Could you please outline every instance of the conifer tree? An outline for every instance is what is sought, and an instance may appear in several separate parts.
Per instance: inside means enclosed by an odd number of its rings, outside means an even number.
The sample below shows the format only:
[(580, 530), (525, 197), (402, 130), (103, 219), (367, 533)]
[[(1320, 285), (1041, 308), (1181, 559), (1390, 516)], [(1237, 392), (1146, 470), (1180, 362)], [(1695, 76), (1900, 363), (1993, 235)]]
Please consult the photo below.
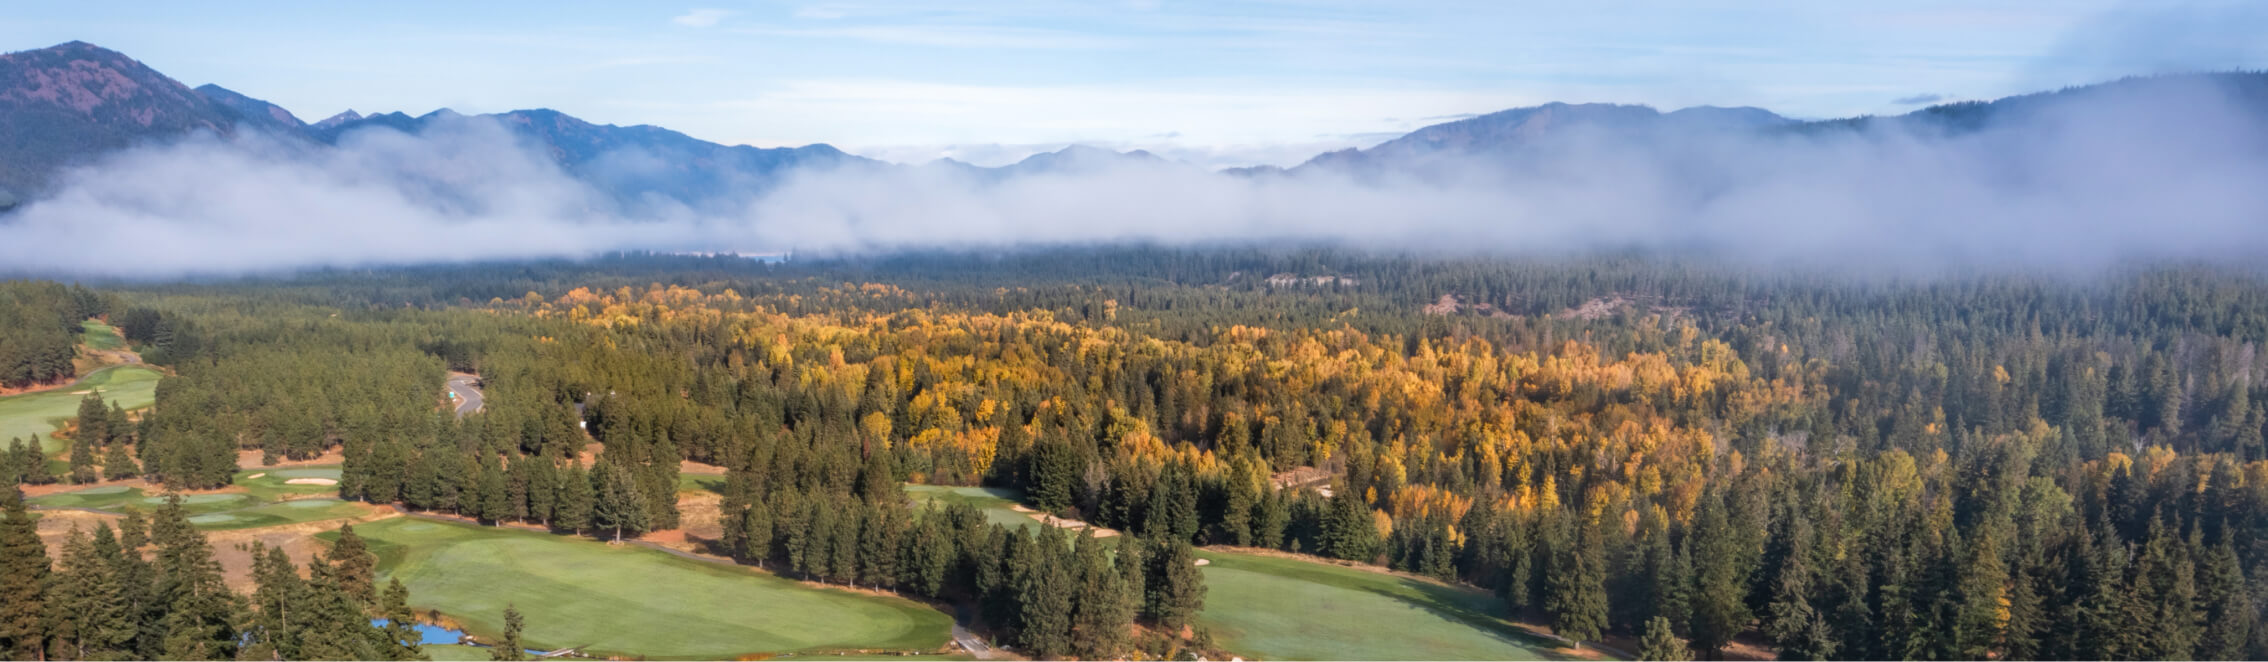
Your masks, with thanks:
[(48, 465), (48, 460), (38, 435), (34, 433), (26, 445), (19, 464), (19, 483), (30, 485), (45, 485), (55, 483), (56, 480)]
[(1603, 635), (1607, 622), (1609, 606), (1605, 588), (1605, 568), (1600, 545), (1587, 533), (1559, 552), (1552, 572), (1547, 581), (1549, 586), (1546, 607), (1551, 613), (1554, 632), (1570, 641), (1579, 648), (1584, 641), (1597, 640)]
[(1679, 662), (1694, 659), (1686, 644), (1675, 635), (1669, 619), (1657, 615), (1648, 621), (1640, 645), (1638, 660), (1650, 662)]
[(1150, 597), (1146, 611), (1152, 621), (1169, 632), (1178, 632), (1201, 611), (1207, 589), (1193, 549), (1187, 540), (1163, 539), (1151, 542), (1152, 573), (1147, 583)]
[(635, 536), (644, 534), (647, 524), (647, 506), (634, 477), (627, 469), (608, 462), (600, 462), (590, 476), (594, 495), (591, 523), (597, 528), (611, 532), (612, 540), (619, 541), (625, 533)]
[(522, 636), (524, 621), (522, 613), (516, 609), (516, 605), (508, 605), (504, 613), (505, 627), (502, 638), (491, 647), (489, 659), (497, 661), (517, 661), (526, 659), (526, 651)]
[(594, 504), (594, 495), (590, 475), (577, 464), (571, 464), (561, 474), (557, 484), (559, 491), (552, 522), (553, 528), (568, 532), (580, 532), (591, 526), (591, 516)]
[(351, 523), (342, 523), (338, 531), (338, 538), (330, 550), (329, 557), (335, 568), (341, 588), (360, 601), (369, 602), (374, 596), (374, 576), (377, 557), (368, 550), (367, 542), (355, 533)]
[(387, 622), (383, 629), (385, 645), (381, 648), (389, 660), (418, 660), (428, 658), (422, 647), (422, 635), (417, 631), (414, 611), (408, 605), (408, 591), (396, 577), (390, 580), (383, 592), (378, 612)]
[(125, 442), (119, 441), (111, 444), (105, 453), (102, 463), (102, 477), (107, 480), (121, 480), (130, 479), (141, 475), (141, 468), (134, 459)]
[(109, 425), (110, 419), (108, 410), (99, 394), (90, 392), (80, 402), (76, 418), (76, 440), (82, 440), (92, 445), (103, 446), (111, 443), (112, 433)]
[(69, 470), (68, 477), (70, 483), (81, 485), (97, 482), (99, 475), (95, 464), (97, 448), (96, 443), (88, 438), (89, 435), (83, 434), (73, 440), (68, 458)]
[(178, 494), (170, 495), (151, 523), (152, 539), (157, 548), (154, 603), (165, 611), (159, 624), (159, 655), (169, 659), (227, 659), (235, 656), (238, 643), (234, 625), (241, 606), (236, 595), (229, 591), (222, 578), (221, 568), (203, 534), (190, 524)]
[(0, 488), (0, 649), (13, 659), (24, 660), (39, 659), (45, 647), (46, 590), (52, 568), (45, 546), (38, 536), (35, 523), (28, 512), (21, 492), (12, 486)]

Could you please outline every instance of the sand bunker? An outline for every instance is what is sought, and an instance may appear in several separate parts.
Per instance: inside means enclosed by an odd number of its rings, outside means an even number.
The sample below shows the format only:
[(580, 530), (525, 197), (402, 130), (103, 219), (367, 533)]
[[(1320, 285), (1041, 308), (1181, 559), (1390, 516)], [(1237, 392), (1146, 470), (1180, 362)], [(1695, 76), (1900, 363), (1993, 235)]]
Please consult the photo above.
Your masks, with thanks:
[(245, 480), (248, 480), (262, 478), (268, 474), (262, 471), (261, 473), (256, 473), (245, 477)]
[(285, 481), (286, 484), (295, 485), (335, 485), (339, 482), (335, 479), (325, 478), (296, 478)]

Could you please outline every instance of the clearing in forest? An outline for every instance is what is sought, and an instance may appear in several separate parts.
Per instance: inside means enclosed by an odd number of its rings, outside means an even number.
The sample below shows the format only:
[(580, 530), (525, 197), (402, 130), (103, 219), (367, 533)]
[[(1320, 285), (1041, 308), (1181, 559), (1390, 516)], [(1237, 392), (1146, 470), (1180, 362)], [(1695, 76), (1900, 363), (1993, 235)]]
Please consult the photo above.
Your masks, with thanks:
[(1201, 549), (1208, 592), (1197, 623), (1210, 629), (1218, 645), (1226, 651), (1260, 659), (1305, 660), (1533, 660), (1562, 658), (1561, 653), (1506, 622), (1503, 602), (1487, 592), (1392, 574), (1296, 559)]
[(440, 611), (475, 636), (493, 640), (501, 631), (505, 606), (516, 605), (526, 616), (525, 639), (533, 649), (578, 645), (590, 652), (681, 659), (732, 659), (748, 653), (831, 650), (938, 651), (949, 641), (951, 617), (911, 600), (816, 587), (736, 566), (694, 560), (635, 545), (611, 545), (586, 538), (414, 518), (394, 518), (356, 527), (379, 556), (382, 576), (400, 579), (410, 590), (413, 607)]
[(997, 488), (977, 487), (965, 487), (907, 484), (903, 488), (918, 510), (933, 505), (941, 508), (949, 504), (964, 503), (978, 508), (984, 515), (987, 522), (1013, 528), (1022, 526), (1039, 524), (1039, 520), (1029, 513), (1016, 510), (1021, 496), (1017, 491)]
[(69, 441), (53, 438), (53, 433), (62, 423), (75, 417), (85, 391), (92, 390), (100, 393), (106, 401), (114, 401), (129, 411), (150, 406), (154, 401), (155, 385), (163, 373), (143, 365), (119, 365), (97, 371), (68, 387), (0, 397), (0, 446), (12, 438), (28, 438), (34, 434), (39, 435), (50, 461), (60, 461), (68, 451)]

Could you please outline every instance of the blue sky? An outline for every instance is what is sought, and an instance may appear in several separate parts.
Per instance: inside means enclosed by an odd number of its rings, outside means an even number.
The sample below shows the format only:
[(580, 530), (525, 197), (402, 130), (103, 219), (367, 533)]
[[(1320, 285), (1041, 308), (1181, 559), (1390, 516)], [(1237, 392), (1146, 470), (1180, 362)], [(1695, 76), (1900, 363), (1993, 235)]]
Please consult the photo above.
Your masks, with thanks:
[(1325, 149), (1359, 145), (1458, 116), (1556, 100), (1644, 103), (1666, 108), (1705, 104), (1758, 106), (1803, 118), (1903, 112), (1927, 101), (1987, 98), (2144, 72), (2268, 67), (2268, 1), (1884, 0), (1592, 0), (1461, 2), (1367, 2), (1308, 0), (1028, 2), (983, 3), (866, 1), (640, 3), (590, 2), (123, 3), (15, 1), (0, 28), (0, 50), (22, 50), (78, 38), (122, 51), (190, 84), (215, 83), (280, 104), (310, 121), (344, 110), (425, 112), (441, 106), (472, 113), (549, 106), (596, 122), (661, 125), (714, 141), (772, 146), (823, 142), (891, 160), (917, 161), (948, 155), (991, 165), (1070, 142), (1150, 150), (1208, 165), (1296, 162)]

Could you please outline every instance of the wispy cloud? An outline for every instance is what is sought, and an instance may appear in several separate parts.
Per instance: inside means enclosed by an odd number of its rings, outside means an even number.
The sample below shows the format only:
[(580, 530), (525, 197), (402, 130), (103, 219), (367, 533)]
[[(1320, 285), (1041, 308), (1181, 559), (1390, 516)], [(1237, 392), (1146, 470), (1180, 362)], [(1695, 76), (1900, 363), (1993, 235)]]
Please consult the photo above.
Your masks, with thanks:
[(1892, 103), (1898, 105), (1917, 105), (1937, 103), (1945, 98), (1943, 95), (1932, 93), (1923, 93), (1894, 99)]
[(729, 10), (709, 8), (697, 8), (671, 19), (673, 23), (682, 26), (698, 28), (704, 28), (713, 27), (737, 12)]

